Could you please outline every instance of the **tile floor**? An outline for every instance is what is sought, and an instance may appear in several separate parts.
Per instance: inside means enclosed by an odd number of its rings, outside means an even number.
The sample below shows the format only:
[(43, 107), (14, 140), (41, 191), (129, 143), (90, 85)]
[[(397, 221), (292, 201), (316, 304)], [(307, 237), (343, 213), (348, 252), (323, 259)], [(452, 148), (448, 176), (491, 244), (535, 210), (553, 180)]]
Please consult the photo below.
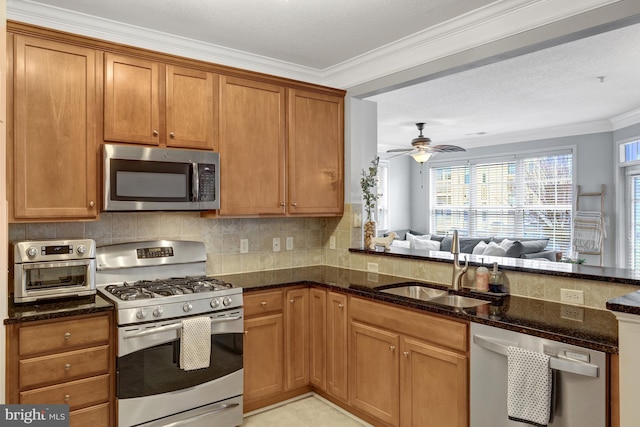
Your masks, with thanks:
[(313, 395), (303, 398), (269, 410), (245, 417), (242, 427), (361, 427), (370, 425), (346, 413), (330, 404), (325, 400)]

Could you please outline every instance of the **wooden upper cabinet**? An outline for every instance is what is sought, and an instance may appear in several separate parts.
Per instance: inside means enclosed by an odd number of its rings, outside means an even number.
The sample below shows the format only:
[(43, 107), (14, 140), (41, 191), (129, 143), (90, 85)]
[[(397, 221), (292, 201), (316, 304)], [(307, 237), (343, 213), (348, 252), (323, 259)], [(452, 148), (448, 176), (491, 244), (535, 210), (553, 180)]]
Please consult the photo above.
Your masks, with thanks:
[(96, 124), (98, 57), (95, 50), (21, 35), (14, 35), (13, 58), (13, 124), (14, 128), (13, 141), (9, 140), (9, 157), (12, 161), (13, 183), (11, 187), (13, 202), (13, 220), (95, 219), (98, 215), (97, 200), (97, 163)]
[(111, 141), (159, 145), (160, 127), (159, 96), (160, 66), (157, 62), (106, 53), (105, 58), (104, 114), (104, 140)]
[(218, 76), (211, 73), (174, 66), (167, 66), (166, 73), (166, 128), (168, 132), (167, 146), (211, 150), (217, 150), (217, 129), (218, 120), (217, 109), (214, 100), (214, 96), (218, 91)]
[(300, 90), (288, 89), (288, 213), (294, 215), (342, 215), (344, 206), (344, 166), (344, 98)]
[(285, 208), (285, 87), (232, 77), (221, 76), (220, 89), (220, 138), (221, 184), (221, 204), (220, 215), (284, 215)]
[(218, 117), (214, 97), (217, 92), (218, 75), (193, 69), (162, 64), (154, 61), (105, 53), (104, 123), (104, 140), (111, 141), (211, 150), (217, 150), (217, 127)]

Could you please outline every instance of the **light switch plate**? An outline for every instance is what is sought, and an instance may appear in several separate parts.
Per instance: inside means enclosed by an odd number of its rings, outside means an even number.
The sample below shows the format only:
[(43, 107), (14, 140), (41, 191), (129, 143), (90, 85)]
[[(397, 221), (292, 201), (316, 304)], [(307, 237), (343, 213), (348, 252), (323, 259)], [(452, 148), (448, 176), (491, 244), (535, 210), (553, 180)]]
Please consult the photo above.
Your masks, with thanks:
[(289, 251), (293, 250), (293, 237), (290, 236), (286, 238), (286, 250)]
[(248, 246), (249, 242), (248, 239), (241, 239), (240, 242), (240, 253), (248, 253)]
[(336, 249), (336, 237), (334, 236), (330, 236), (330, 241), (329, 243), (330, 249)]

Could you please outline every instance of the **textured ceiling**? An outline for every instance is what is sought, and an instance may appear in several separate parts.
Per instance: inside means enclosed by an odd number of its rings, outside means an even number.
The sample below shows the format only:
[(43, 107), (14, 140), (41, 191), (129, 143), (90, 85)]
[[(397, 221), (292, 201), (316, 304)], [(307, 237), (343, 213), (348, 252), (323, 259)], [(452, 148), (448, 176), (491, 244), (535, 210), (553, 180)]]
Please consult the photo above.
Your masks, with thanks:
[(415, 122), (426, 122), (425, 134), (436, 143), (456, 143), (466, 148), (518, 140), (518, 135), (523, 135), (523, 140), (530, 140), (530, 131), (599, 122), (611, 125), (609, 119), (640, 108), (640, 24), (623, 28), (455, 74), (369, 98), (378, 104), (378, 143), (381, 150), (410, 147), (410, 140), (417, 136)]
[(462, 1), (436, 0), (263, 0), (44, 0), (34, 2), (71, 10), (137, 26), (180, 36), (317, 69), (324, 69), (473, 10), (493, 2), (493, 0), (468, 0)]

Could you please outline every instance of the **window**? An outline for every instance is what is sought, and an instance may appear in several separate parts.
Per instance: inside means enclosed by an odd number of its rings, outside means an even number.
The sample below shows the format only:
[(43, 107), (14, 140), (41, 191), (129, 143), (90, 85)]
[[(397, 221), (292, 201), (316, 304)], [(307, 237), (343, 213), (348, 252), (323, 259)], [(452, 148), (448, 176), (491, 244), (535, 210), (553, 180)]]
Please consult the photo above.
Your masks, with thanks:
[(633, 269), (640, 267), (640, 168), (629, 168), (626, 173), (626, 205), (626, 215), (627, 225), (626, 230), (627, 252), (626, 268)]
[(491, 236), (518, 237), (549, 237), (549, 248), (569, 253), (571, 246), (572, 194), (573, 182), (572, 155), (569, 151), (544, 155), (517, 156), (510, 160), (490, 162), (477, 161), (462, 165), (438, 166), (430, 168), (430, 233), (443, 234), (457, 228), (461, 235), (484, 237)]
[(640, 140), (634, 141), (623, 144), (620, 145), (620, 163), (627, 163), (636, 161), (640, 160)]
[(378, 172), (377, 176), (378, 180), (378, 186), (377, 184), (378, 191), (381, 195), (377, 202), (377, 211), (378, 231), (389, 231), (389, 208), (388, 185), (388, 162), (380, 159), (378, 167)]

